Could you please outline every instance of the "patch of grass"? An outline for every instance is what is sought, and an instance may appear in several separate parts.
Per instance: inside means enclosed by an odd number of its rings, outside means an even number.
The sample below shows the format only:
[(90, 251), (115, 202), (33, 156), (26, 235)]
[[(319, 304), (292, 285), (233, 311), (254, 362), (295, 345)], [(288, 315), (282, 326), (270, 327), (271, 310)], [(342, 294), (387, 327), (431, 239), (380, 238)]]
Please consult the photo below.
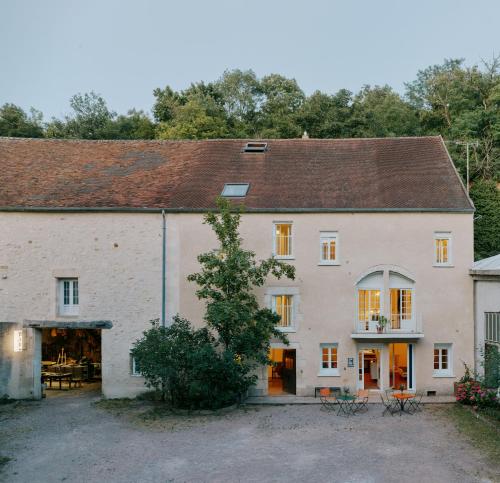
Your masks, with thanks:
[(467, 408), (459, 404), (455, 404), (447, 408), (446, 415), (452, 419), (460, 433), (467, 437), (473, 445), (479, 449), (484, 455), (494, 463), (498, 464), (500, 460), (500, 424), (493, 419), (488, 418), (489, 423), (478, 418)]
[(11, 461), (11, 458), (4, 456), (0, 456), (0, 469), (10, 461)]

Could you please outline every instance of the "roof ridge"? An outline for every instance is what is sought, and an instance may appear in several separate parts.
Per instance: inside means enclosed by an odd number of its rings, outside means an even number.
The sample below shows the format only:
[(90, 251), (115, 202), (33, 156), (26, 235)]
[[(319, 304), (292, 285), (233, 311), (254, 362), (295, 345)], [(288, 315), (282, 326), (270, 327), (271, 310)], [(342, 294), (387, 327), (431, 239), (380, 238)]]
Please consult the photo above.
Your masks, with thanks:
[(328, 142), (351, 141), (349, 142), (362, 141), (412, 139), (436, 139), (443, 138), (439, 135), (428, 135), (424, 136), (398, 136), (376, 137), (362, 137), (340, 138), (262, 138), (223, 138), (201, 139), (92, 139), (70, 138), (40, 138), (26, 137), (0, 136), (0, 142), (11, 141), (26, 141), (49, 142), (65, 142), (72, 143), (76, 142), (91, 143), (128, 143), (139, 142), (155, 144), (184, 143), (237, 142), (261, 141), (274, 142), (296, 141), (299, 142)]

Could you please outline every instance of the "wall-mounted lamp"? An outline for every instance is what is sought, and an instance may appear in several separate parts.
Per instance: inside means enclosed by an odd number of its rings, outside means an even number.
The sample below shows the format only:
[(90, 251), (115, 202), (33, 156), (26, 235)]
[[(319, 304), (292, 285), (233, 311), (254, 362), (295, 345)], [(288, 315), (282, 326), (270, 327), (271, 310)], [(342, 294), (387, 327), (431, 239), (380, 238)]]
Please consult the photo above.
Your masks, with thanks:
[(23, 351), (23, 330), (14, 330), (14, 352), (19, 352)]

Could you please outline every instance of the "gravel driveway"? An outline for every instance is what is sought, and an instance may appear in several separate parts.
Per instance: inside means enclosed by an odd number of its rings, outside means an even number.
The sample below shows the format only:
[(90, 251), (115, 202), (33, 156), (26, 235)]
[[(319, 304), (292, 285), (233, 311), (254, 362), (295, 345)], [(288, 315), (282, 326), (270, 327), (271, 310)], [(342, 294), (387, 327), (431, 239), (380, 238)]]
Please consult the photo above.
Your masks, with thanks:
[(444, 415), (445, 407), (426, 407), (422, 414), (381, 417), (382, 409), (380, 405), (371, 405), (368, 413), (346, 419), (323, 411), (319, 406), (280, 406), (250, 407), (222, 415), (153, 417), (155, 413), (136, 412), (132, 418), (130, 408), (123, 411), (109, 411), (93, 404), (99, 397), (87, 394), (80, 397), (72, 393), (38, 402), (27, 402), (0, 406), (0, 455), (12, 458), (3, 467), (0, 480), (10, 482), (91, 482), (240, 481), (303, 481), (312, 480), (324, 482), (452, 482), (495, 481), (495, 470), (460, 435)]

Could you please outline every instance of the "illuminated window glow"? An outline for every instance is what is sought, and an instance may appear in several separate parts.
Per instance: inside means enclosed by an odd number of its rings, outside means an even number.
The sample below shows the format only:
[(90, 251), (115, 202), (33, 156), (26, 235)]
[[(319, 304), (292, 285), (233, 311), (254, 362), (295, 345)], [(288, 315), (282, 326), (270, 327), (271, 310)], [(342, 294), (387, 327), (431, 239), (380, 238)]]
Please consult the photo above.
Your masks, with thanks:
[(440, 265), (451, 265), (451, 233), (435, 233), (435, 257), (434, 264), (439, 266)]
[(14, 330), (14, 352), (19, 352), (23, 351), (23, 331), (21, 330)]
[(380, 290), (364, 289), (358, 289), (358, 320), (365, 323), (366, 330), (369, 330), (369, 321), (378, 321), (380, 316)]
[(292, 223), (274, 223), (274, 255), (277, 257), (292, 257)]
[(273, 311), (277, 313), (281, 317), (280, 321), (278, 325), (281, 327), (292, 327), (293, 307), (293, 295), (277, 295), (273, 297)]
[(404, 289), (392, 288), (390, 291), (391, 313), (391, 327), (394, 329), (401, 329), (401, 321), (405, 321), (412, 320), (412, 289)]
[(338, 261), (338, 237), (337, 233), (331, 232), (320, 232), (320, 264), (336, 264)]

